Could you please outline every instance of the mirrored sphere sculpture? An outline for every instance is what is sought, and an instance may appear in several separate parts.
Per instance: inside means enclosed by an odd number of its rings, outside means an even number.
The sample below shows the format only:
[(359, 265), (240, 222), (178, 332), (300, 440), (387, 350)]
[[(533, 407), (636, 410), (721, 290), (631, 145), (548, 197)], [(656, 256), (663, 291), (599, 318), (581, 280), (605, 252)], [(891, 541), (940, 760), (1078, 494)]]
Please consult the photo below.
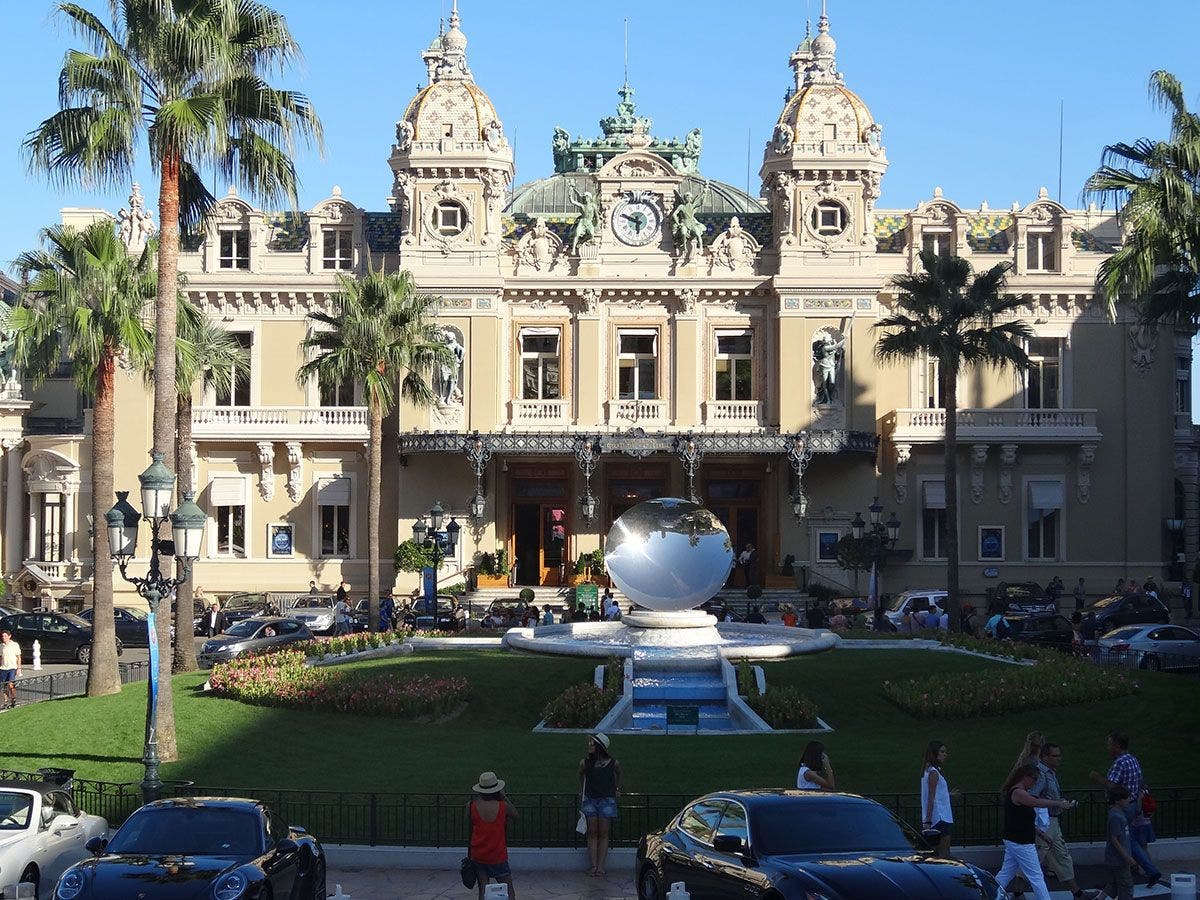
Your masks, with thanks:
[(725, 583), (734, 561), (734, 552), (728, 532), (716, 516), (696, 503), (676, 498), (661, 498), (643, 502), (623, 514), (614, 522), (607, 539), (605, 558), (606, 568), (615, 585), (634, 603), (657, 612), (680, 612), (692, 609), (715, 595)]

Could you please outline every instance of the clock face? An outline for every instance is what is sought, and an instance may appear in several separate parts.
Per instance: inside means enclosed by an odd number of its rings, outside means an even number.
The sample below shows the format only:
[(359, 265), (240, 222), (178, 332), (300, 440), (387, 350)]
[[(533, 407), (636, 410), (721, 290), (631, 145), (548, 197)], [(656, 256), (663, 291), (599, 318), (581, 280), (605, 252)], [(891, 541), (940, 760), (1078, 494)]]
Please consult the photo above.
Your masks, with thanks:
[(662, 223), (662, 216), (657, 206), (652, 202), (642, 199), (624, 201), (616, 207), (612, 215), (613, 232), (620, 241), (631, 246), (644, 246), (657, 239)]

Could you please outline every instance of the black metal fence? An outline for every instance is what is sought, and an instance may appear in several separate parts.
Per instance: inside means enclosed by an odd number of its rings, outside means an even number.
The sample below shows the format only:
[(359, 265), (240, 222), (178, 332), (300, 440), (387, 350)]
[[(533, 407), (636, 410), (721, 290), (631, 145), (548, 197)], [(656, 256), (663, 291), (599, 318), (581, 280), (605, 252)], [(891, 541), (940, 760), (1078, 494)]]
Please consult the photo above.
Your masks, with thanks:
[[(324, 842), (394, 846), (460, 847), (466, 841), (465, 794), (387, 793), (209, 787), (176, 782), (165, 785), (167, 796), (234, 796), (262, 800), (287, 822), (304, 827)], [(575, 829), (578, 816), (578, 794), (519, 794), (510, 796), (522, 816), (513, 826), (508, 844), (518, 847), (582, 847), (583, 838)], [(635, 846), (645, 833), (662, 827), (694, 797), (680, 794), (622, 794), (618, 819), (613, 823), (613, 846)], [(961, 795), (953, 800), (955, 845), (995, 844), (1000, 840), (1002, 812), (997, 792), (974, 792)], [(73, 779), (70, 784), (76, 801), (85, 811), (105, 817), (114, 828), (141, 805), (140, 785)], [(1155, 788), (1157, 809), (1152, 819), (1158, 838), (1200, 835), (1200, 787)], [(1080, 804), (1059, 820), (1068, 841), (1102, 841), (1105, 836), (1106, 804), (1102, 790), (1067, 793)], [(904, 821), (916, 826), (920, 818), (919, 799), (915, 793), (872, 796)], [(0, 779), (40, 780), (43, 775), (0, 771)]]
[[(17, 690), (18, 702), (23, 704), (81, 695), (86, 693), (87, 669), (82, 667), (74, 669), (23, 678), (17, 682)], [(149, 665), (147, 661), (119, 663), (120, 675), (122, 684), (145, 681), (148, 677)]]
[(1178, 673), (1200, 674), (1200, 655), (1166, 652), (1159, 650), (1114, 650), (1097, 646), (1091, 649), (1091, 657), (1098, 665), (1134, 670), (1145, 670)]

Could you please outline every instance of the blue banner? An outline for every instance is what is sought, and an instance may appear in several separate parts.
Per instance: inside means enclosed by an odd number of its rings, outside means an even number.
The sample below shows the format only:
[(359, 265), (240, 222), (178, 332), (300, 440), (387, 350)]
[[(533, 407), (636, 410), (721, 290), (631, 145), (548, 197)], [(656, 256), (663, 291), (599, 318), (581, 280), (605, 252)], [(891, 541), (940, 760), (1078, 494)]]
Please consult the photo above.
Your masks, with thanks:
[(148, 690), (150, 708), (156, 708), (159, 683), (159, 649), (156, 628), (156, 614), (152, 607), (147, 617), (147, 627), (149, 643), (149, 673)]
[(437, 583), (436, 570), (432, 567), (425, 567), (422, 571), (422, 592), (425, 602), (425, 611), (434, 614), (436, 601)]

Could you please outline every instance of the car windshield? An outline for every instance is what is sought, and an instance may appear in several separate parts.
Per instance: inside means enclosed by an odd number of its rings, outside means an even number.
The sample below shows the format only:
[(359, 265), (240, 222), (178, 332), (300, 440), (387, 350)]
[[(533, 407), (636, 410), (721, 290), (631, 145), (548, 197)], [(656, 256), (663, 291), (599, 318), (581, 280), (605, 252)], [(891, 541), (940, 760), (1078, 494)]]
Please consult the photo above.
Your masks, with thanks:
[(754, 850), (761, 855), (851, 853), (864, 851), (910, 853), (918, 847), (887, 810), (873, 803), (847, 801), (831, 798), (827, 800), (808, 799), (764, 804), (751, 810)]
[(265, 606), (265, 595), (261, 594), (238, 594), (230, 597), (226, 605), (226, 610), (239, 609), (258, 609)]
[(1117, 641), (1128, 640), (1139, 634), (1143, 631), (1144, 626), (1127, 627), (1129, 626), (1116, 629), (1102, 636), (1102, 640), (1113, 640)]
[(1114, 595), (1097, 600), (1092, 605), (1092, 608), (1101, 609), (1114, 606), (1120, 603), (1123, 598), (1123, 595)]
[(132, 608), (122, 608), (122, 611), (128, 615), (131, 618), (143, 621), (148, 618), (148, 613), (144, 610)]
[(1040, 588), (1034, 585), (1022, 584), (1007, 585), (1004, 594), (1010, 601), (1019, 602), (1031, 599), (1042, 599), (1042, 592)]
[(889, 606), (890, 611), (900, 611), (903, 607), (906, 601), (909, 599), (910, 595), (906, 594), (901, 594), (894, 599), (890, 607)]
[(91, 623), (77, 615), (69, 613), (61, 613), (57, 615), (61, 620), (77, 627), (86, 629), (91, 627)]
[(327, 598), (303, 598), (294, 605), (293, 609), (308, 610), (317, 609), (332, 610), (332, 602)]
[(249, 638), (254, 636), (261, 626), (262, 622), (252, 619), (247, 619), (229, 627), (225, 632), (227, 636), (242, 638)]
[(184, 806), (143, 809), (133, 814), (111, 839), (107, 847), (107, 853), (157, 856), (172, 855), (256, 856), (263, 852), (259, 816), (244, 810)]
[(31, 795), (25, 793), (10, 791), (0, 791), (0, 831), (6, 831), (23, 830), (28, 827), (32, 813), (33, 799)]

